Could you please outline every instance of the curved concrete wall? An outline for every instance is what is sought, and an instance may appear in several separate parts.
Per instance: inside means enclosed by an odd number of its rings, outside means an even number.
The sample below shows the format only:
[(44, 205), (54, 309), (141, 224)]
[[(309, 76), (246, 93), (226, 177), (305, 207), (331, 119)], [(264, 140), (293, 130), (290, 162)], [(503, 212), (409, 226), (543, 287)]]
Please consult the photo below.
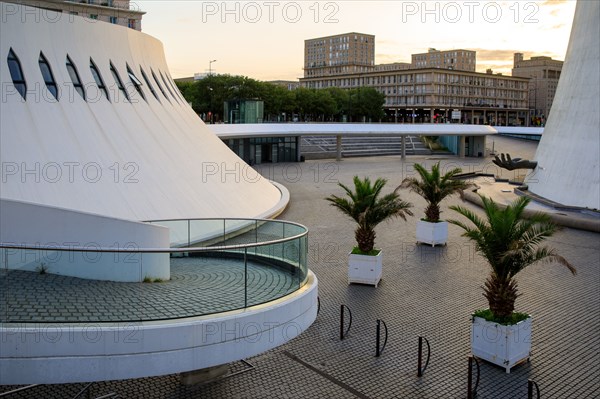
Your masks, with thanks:
[[(108, 249), (169, 248), (169, 231), (167, 227), (107, 217), (29, 203), (0, 199), (0, 242), (37, 247), (51, 247), (82, 248), (91, 250)], [(37, 272), (43, 263), (47, 273), (88, 279), (127, 282), (140, 282), (147, 278), (170, 280), (170, 261), (168, 253), (125, 253), (65, 251), (8, 248), (0, 250), (2, 267)], [(68, 236), (71, 241), (61, 241)]]
[[(180, 95), (169, 76), (162, 45), (158, 40), (128, 28), (77, 17), (0, 2), (2, 9), (2, 34), (0, 38), (0, 74), (2, 81), (0, 156), (2, 163), (2, 178), (0, 192), (1, 198), (132, 220), (148, 220), (217, 217), (269, 217), (281, 210), (279, 190), (252, 170), (232, 152), (206, 127)], [(13, 85), (7, 63), (10, 48), (18, 56), (27, 85), (27, 100), (23, 100)], [(60, 93), (58, 102), (47, 89), (38, 64), (41, 51), (50, 65)], [(67, 54), (73, 62), (86, 90), (87, 102), (75, 91), (65, 65)], [(90, 57), (95, 62), (109, 91), (110, 101), (101, 95), (90, 70)], [(112, 62), (131, 97), (129, 102), (119, 91), (110, 70)], [(145, 100), (137, 93), (127, 74), (128, 65), (142, 84)], [(160, 100), (154, 98), (139, 69), (144, 70)], [(152, 77), (156, 74), (166, 98)]]
[(600, 46), (598, 40), (600, 36), (600, 1), (578, 1), (576, 9), (567, 54), (548, 121), (535, 156), (539, 166), (525, 178), (530, 191), (540, 196), (564, 205), (600, 209)]
[(303, 288), (279, 300), (238, 311), (187, 319), (159, 322), (125, 323), (119, 324), (97, 323), (85, 325), (22, 325), (0, 326), (0, 385), (69, 383), (126, 379), (169, 374), (201, 369), (224, 364), (253, 356), (286, 343), (307, 329), (317, 317), (318, 299), (318, 283), (315, 275), (309, 272), (309, 281)]

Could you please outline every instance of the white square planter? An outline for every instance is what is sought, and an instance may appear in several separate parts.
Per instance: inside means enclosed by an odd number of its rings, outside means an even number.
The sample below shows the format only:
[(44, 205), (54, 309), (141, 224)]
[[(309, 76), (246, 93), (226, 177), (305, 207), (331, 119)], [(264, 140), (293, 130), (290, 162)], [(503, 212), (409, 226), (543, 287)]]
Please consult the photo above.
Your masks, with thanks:
[(471, 349), (473, 356), (483, 359), (487, 361), (505, 368), (507, 373), (510, 373), (510, 369), (515, 365), (521, 362), (529, 359), (531, 348), (531, 332), (532, 318), (530, 317), (514, 325), (505, 326), (494, 322), (490, 322), (480, 317), (473, 316), (472, 322), (471, 339)]
[(422, 243), (429, 244), (433, 246), (441, 244), (442, 245), (446, 245), (448, 238), (448, 222), (444, 221), (441, 221), (437, 223), (433, 223), (421, 220), (417, 222), (416, 238), (418, 243)]
[(348, 277), (348, 283), (359, 283), (375, 285), (376, 288), (382, 276), (382, 251), (380, 250), (379, 254), (375, 256), (353, 254), (349, 254)]

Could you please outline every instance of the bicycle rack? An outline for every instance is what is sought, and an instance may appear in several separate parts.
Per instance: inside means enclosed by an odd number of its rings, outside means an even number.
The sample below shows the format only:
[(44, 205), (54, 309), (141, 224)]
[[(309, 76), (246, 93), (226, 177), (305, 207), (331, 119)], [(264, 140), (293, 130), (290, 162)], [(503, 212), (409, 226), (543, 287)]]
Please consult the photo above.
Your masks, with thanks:
[[(431, 351), (430, 344), (428, 340), (425, 337), (419, 336), (418, 345), (418, 364), (417, 377), (422, 377), (429, 363)], [(427, 357), (424, 368), (423, 366), (422, 368), (422, 359), (423, 339), (427, 345)]]
[(535, 387), (537, 395), (537, 399), (540, 399), (540, 390), (538, 384), (534, 381), (530, 379), (528, 381), (528, 399), (532, 399), (534, 398), (533, 393), (533, 388)]
[[(472, 399), (476, 397), (480, 378), (480, 366), (478, 360), (472, 356), (468, 356), (468, 380), (467, 399)], [(472, 383), (472, 368), (473, 362), (474, 360), (477, 367), (477, 376), (474, 389)]]
[[(377, 319), (376, 334), (376, 355), (374, 356), (378, 357), (382, 354), (386, 346), (388, 338), (388, 331), (386, 323), (383, 320)], [(382, 347), (380, 347), (381, 324), (383, 324), (385, 332), (385, 337), (384, 342)]]
[(317, 297), (317, 306), (318, 304), (317, 311), (317, 316), (320, 313), (321, 305), (320, 297)]
[[(348, 333), (351, 327), (352, 323), (352, 313), (349, 307), (343, 304), (340, 307), (340, 340), (343, 340)], [(349, 320), (348, 328), (344, 331), (344, 317), (345, 311), (343, 310), (347, 308), (350, 319)]]

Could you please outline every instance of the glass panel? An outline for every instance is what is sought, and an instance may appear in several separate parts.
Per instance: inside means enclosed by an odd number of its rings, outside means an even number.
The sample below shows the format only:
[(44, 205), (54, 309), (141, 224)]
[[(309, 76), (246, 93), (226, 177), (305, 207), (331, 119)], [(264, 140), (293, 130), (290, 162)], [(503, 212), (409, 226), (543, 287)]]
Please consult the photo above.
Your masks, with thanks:
[(47, 88), (56, 100), (58, 98), (58, 89), (51, 70), (49, 65), (46, 59), (42, 53), (40, 53), (39, 62), (39, 67)]
[(127, 72), (130, 79), (139, 95), (146, 101), (146, 98), (141, 88), (142, 83), (139, 80), (134, 74), (130, 67), (127, 64)]
[[(307, 281), (307, 235), (281, 243), (228, 249), (200, 248), (183, 252), (166, 251), (158, 253), (127, 251), (119, 252), (90, 247), (89, 250), (61, 251), (54, 247), (46, 249), (0, 249), (0, 322), (31, 323), (96, 322), (132, 322), (184, 318), (238, 309), (275, 300), (296, 290)], [(195, 225), (189, 236), (196, 236), (200, 232), (211, 234), (219, 240), (219, 230), (230, 231), (229, 239), (250, 242), (255, 240), (257, 226), (271, 237), (280, 237), (289, 231), (306, 232), (300, 227), (277, 221), (231, 220), (209, 220), (153, 222), (171, 228), (171, 237), (183, 237), (187, 242), (188, 226)], [(97, 279), (111, 273), (124, 281), (116, 283)]]
[(167, 90), (176, 101), (179, 102), (176, 97), (175, 97), (162, 73), (163, 72), (159, 72), (160, 75), (164, 83)]
[(108, 92), (101, 75), (98, 69), (91, 58), (90, 59), (90, 69), (93, 76), (99, 89), (100, 89), (101, 93), (104, 93), (109, 102), (110, 98)]
[(154, 72), (155, 71), (151, 71), (153, 77), (156, 83), (164, 97), (170, 102), (170, 100), (167, 96), (158, 79)]
[(150, 82), (146, 74), (142, 68), (140, 66), (140, 70), (144, 80), (146, 83), (146, 84), (155, 98), (160, 102), (159, 98), (156, 92)]
[(81, 95), (81, 96), (85, 101), (85, 94), (84, 89), (76, 69), (71, 60), (67, 55), (67, 60), (66, 65), (69, 75), (77, 92)]
[(110, 64), (110, 69), (116, 84), (118, 88), (124, 96), (126, 100), (130, 100), (129, 96), (124, 86), (120, 77), (113, 64), (111, 62)]
[(12, 49), (10, 49), (8, 54), (7, 61), (13, 84), (24, 100), (26, 97), (26, 92), (27, 90), (25, 81), (24, 76), (22, 72), (20, 63), (16, 55)]
[(48, 65), (45, 61), (44, 63), (40, 58), (40, 69), (42, 73), (42, 75), (46, 84), (54, 82), (53, 81), (52, 74)]
[(17, 60), (13, 58), (9, 58), (8, 61), (8, 65), (12, 80), (15, 81), (22, 81), (23, 77), (21, 69), (18, 60)]

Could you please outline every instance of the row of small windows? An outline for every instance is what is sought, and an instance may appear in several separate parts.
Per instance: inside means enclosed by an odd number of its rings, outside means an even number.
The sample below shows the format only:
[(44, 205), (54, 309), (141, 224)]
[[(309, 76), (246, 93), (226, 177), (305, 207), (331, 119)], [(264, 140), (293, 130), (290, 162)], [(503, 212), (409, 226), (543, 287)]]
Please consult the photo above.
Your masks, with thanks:
[[(24, 100), (26, 99), (27, 91), (27, 86), (19, 59), (11, 47), (8, 54), (7, 61), (12, 81), (14, 86)], [(59, 90), (50, 65), (42, 52), (40, 52), (38, 63), (45, 84), (48, 90), (57, 101), (59, 98)], [(171, 103), (171, 99), (167, 95), (163, 87), (164, 85), (172, 98), (178, 103), (185, 102), (185, 100), (172, 81), (168, 79), (159, 71), (163, 84), (161, 84), (155, 72), (151, 69), (151, 76), (165, 99)], [(86, 97), (85, 88), (81, 80), (77, 68), (71, 59), (67, 54), (66, 59), (66, 68), (74, 88), (82, 98), (86, 101)], [(92, 75), (100, 92), (110, 101), (109, 91), (99, 70), (91, 57), (89, 67)], [(144, 84), (137, 77), (127, 63), (127, 75), (136, 91), (143, 100), (147, 102), (146, 96), (142, 88)], [(118, 89), (127, 100), (131, 102), (129, 94), (117, 70), (110, 61), (110, 70), (114, 80)], [(140, 71), (146, 86), (158, 102), (160, 102), (160, 98), (142, 67), (140, 65)]]

